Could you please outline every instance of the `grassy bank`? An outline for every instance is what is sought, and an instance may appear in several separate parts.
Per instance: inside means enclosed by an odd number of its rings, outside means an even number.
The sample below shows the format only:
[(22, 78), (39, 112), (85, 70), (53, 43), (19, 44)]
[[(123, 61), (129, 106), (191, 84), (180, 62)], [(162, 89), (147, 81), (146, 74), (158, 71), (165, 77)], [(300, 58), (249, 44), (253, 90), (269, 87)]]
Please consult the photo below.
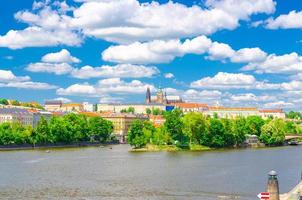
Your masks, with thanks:
[(171, 152), (180, 151), (204, 151), (211, 150), (211, 148), (200, 145), (190, 145), (189, 148), (181, 148), (174, 145), (156, 145), (148, 144), (143, 148), (131, 149), (130, 152), (150, 152), (167, 151)]

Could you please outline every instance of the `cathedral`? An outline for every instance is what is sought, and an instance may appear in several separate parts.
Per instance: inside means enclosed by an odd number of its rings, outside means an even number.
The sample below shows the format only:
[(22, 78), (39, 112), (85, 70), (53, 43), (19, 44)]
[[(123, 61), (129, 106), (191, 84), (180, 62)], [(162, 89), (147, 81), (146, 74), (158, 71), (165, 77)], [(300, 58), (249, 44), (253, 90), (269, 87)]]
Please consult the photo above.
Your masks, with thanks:
[(162, 91), (164, 90), (160, 88), (157, 92), (155, 96), (153, 96), (151, 95), (151, 91), (149, 87), (148, 86), (146, 93), (146, 103), (149, 104), (168, 104), (181, 103), (183, 102), (181, 97), (179, 96), (170, 96), (172, 95), (167, 96), (166, 92)]

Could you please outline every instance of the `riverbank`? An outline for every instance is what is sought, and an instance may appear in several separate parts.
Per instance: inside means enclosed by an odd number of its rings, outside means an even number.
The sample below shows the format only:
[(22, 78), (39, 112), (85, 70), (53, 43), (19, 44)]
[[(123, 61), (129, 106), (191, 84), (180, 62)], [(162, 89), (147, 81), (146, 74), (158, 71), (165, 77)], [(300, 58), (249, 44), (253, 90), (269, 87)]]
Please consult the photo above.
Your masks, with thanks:
[(144, 147), (142, 148), (132, 149), (128, 151), (133, 152), (152, 152), (167, 151), (171, 152), (182, 151), (206, 151), (213, 150), (212, 148), (200, 145), (191, 145), (187, 148), (181, 148), (174, 145), (156, 145), (148, 144)]
[(96, 146), (94, 147), (105, 145), (111, 145), (120, 144), (117, 142), (108, 142), (104, 143), (98, 142), (77, 142), (79, 143), (63, 144), (65, 143), (49, 144), (41, 144), (33, 145), (29, 144), (17, 145), (0, 145), (0, 151), (20, 150), (28, 150), (39, 149), (58, 148), (68, 148), (87, 147), (91, 147)]

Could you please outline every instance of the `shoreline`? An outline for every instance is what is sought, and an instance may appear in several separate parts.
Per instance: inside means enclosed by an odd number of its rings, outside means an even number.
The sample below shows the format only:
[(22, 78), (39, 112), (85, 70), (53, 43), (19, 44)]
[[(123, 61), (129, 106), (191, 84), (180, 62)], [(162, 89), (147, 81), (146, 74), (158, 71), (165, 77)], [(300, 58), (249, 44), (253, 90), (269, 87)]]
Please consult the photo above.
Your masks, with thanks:
[(25, 150), (34, 150), (54, 148), (69, 148), (88, 147), (95, 147), (99, 146), (116, 145), (121, 143), (115, 142), (105, 142), (107, 143), (99, 142), (77, 142), (79, 143), (66, 144), (62, 143), (58, 144), (52, 144), (34, 145), (27, 144), (19, 145), (0, 145), (0, 152), (3, 151)]

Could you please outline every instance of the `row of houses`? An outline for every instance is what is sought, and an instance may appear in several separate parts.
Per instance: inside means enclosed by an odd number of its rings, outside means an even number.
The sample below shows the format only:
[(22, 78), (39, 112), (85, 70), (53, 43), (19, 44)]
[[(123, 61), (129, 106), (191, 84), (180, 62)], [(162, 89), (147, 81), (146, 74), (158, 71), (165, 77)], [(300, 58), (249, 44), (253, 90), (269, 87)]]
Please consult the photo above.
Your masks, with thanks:
[(1, 108), (0, 109), (0, 123), (10, 122), (11, 123), (19, 123), (25, 126), (31, 126), (35, 128), (40, 120), (42, 116), (46, 119), (49, 119), (52, 115), (52, 113), (51, 112), (33, 109), (18, 108), (14, 107), (15, 108), (7, 107), (3, 107)]

